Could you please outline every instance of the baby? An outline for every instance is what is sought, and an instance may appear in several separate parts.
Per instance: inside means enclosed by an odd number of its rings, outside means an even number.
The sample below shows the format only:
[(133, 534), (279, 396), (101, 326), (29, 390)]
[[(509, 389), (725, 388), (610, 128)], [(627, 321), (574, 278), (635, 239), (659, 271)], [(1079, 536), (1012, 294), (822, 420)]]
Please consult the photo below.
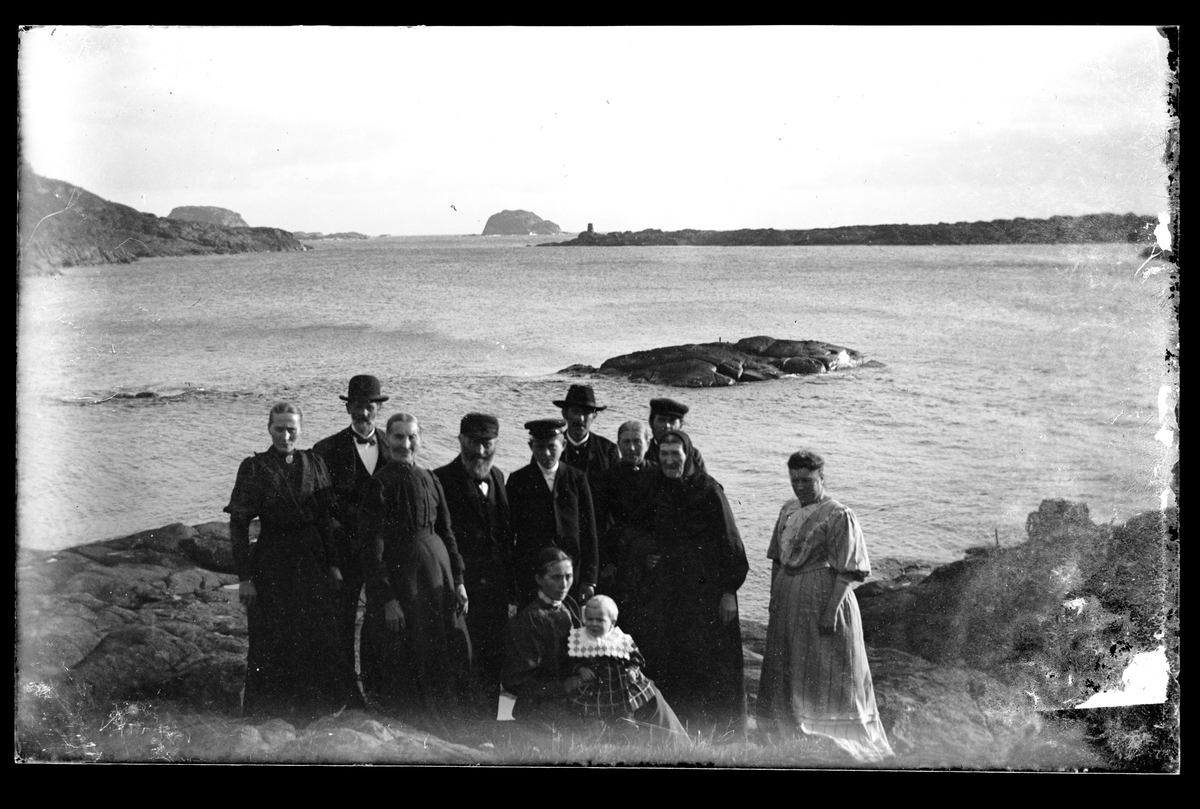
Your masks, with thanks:
[(631, 637), (615, 626), (618, 613), (617, 604), (609, 596), (599, 595), (587, 600), (584, 610), (584, 626), (572, 629), (568, 639), (568, 654), (582, 685), (570, 698), (574, 706), (584, 717), (617, 717), (628, 716), (657, 700), (658, 690), (641, 670), (644, 660)]

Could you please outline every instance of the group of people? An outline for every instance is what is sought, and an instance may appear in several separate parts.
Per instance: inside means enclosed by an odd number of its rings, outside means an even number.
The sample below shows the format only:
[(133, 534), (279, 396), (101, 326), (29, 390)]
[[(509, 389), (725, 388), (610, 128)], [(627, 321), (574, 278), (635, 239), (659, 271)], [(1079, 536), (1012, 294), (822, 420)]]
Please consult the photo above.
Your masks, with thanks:
[[(493, 415), (473, 412), (461, 418), (458, 457), (431, 471), (419, 465), (420, 423), (412, 414), (398, 413), (376, 428), (380, 405), (388, 400), (377, 377), (353, 376), (343, 399), (351, 424), (305, 451), (297, 448), (303, 416), (295, 404), (277, 403), (269, 413), (270, 448), (242, 462), (229, 506), (231, 536), (250, 633), (244, 707), (251, 714), (304, 716), (367, 704), (443, 731), (457, 718), (494, 718), (502, 691), (515, 696), (513, 718), (537, 727), (610, 722), (675, 740), (699, 733), (735, 739), (746, 731), (747, 715), (737, 594), (749, 571), (745, 550), (724, 492), (682, 426), (688, 407), (670, 398), (651, 399), (649, 420), (622, 423), (615, 444), (592, 430), (601, 407), (588, 385), (571, 385), (565, 398), (553, 402), (563, 416), (525, 422), (532, 461), (507, 477), (493, 464), (501, 425)], [(782, 509), (767, 553), (773, 564), (770, 622), (757, 711), (760, 728), (825, 735), (862, 760), (877, 760), (891, 753), (876, 708), (852, 586), (870, 572), (864, 542), (854, 513), (824, 494), (822, 459), (802, 450), (787, 461), (795, 497)], [(261, 524), (256, 543), (249, 541), (254, 518)], [(355, 628), (364, 591), (361, 632)]]

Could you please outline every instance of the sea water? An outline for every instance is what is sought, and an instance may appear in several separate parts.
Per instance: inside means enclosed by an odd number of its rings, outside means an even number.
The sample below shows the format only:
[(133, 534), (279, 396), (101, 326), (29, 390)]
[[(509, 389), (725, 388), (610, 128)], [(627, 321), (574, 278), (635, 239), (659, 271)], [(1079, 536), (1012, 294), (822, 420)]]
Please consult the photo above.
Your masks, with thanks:
[[(1022, 542), (1026, 517), (1046, 497), (1087, 502), (1095, 522), (1119, 521), (1157, 505), (1170, 476), (1163, 445), (1155, 440), (1173, 316), (1166, 273), (1146, 273), (1133, 245), (566, 248), (532, 246), (546, 237), (444, 237), (319, 242), (308, 252), (150, 259), (127, 265), (66, 269), (61, 276), (21, 279), (18, 330), (18, 542), (53, 549), (175, 523), (222, 519), (239, 461), (268, 447), (267, 410), (278, 399), (292, 400), (305, 410), (300, 446), (308, 446), (349, 423), (340, 396), (352, 374), (374, 373), (390, 396), (380, 415), (409, 411), (422, 421), (423, 463), (433, 468), (454, 458), (459, 418), (472, 409), (496, 414), (502, 424), (496, 463), (508, 473), (530, 461), (523, 421), (559, 415), (553, 404), (574, 381), (591, 383), (604, 410), (594, 428), (611, 439), (625, 419), (647, 417), (650, 398), (671, 395), (692, 407), (685, 424), (731, 503), (752, 567), (741, 597), (744, 617), (765, 620), (769, 566), (764, 554), (781, 504), (791, 496), (785, 462), (794, 449), (811, 446), (826, 458), (826, 490), (858, 513), (871, 555), (951, 561), (972, 545)], [(666, 388), (607, 376), (579, 380), (556, 372), (573, 363), (597, 365), (610, 356), (658, 346), (755, 336), (824, 340), (855, 349), (886, 366), (713, 389)], [(154, 392), (138, 400), (113, 396)]]

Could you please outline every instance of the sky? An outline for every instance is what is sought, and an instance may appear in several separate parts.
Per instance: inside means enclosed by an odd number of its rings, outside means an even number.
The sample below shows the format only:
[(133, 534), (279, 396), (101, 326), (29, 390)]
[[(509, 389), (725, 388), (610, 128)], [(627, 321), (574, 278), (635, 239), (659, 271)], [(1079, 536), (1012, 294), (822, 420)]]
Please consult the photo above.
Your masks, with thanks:
[(213, 205), (237, 211), (250, 225), (309, 231), (404, 235), (481, 233), (489, 216), (504, 209), (527, 209), (573, 233), (594, 222), (596, 231), (759, 228), (800, 229), (864, 224), (952, 222), (1108, 212), (1154, 214), (1169, 209), (1163, 154), (1166, 128), (1167, 43), (1153, 27), (272, 28), (46, 27), (27, 29), (18, 38), (20, 151), (38, 174), (72, 183), (107, 199), (162, 216), (182, 205)]

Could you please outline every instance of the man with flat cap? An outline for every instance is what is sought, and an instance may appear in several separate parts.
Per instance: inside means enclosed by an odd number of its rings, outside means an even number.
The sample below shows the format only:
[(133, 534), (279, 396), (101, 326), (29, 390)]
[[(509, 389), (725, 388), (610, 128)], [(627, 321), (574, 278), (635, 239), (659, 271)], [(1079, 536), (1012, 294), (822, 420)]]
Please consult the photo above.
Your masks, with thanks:
[(507, 488), (509, 501), (518, 587), (523, 599), (532, 598), (535, 593), (534, 567), (538, 553), (545, 547), (556, 546), (571, 556), (577, 573), (572, 595), (585, 600), (594, 594), (598, 571), (598, 539), (591, 491), (585, 474), (561, 461), (566, 423), (563, 419), (543, 419), (526, 422), (524, 426), (529, 432), (533, 461), (510, 475)]
[(338, 539), (338, 552), (343, 581), (335, 596), (335, 606), (338, 624), (338, 646), (353, 667), (355, 658), (355, 637), (357, 614), (364, 581), (361, 559), (362, 540), (358, 531), (358, 509), (363, 495), (374, 473), (393, 460), (385, 433), (374, 427), (380, 404), (390, 399), (381, 393), (381, 382), (376, 376), (358, 375), (351, 378), (346, 395), (340, 396), (351, 419), (348, 427), (316, 443), (312, 450), (324, 460), (332, 482), (332, 511), (341, 528)]
[(571, 466), (584, 472), (593, 492), (597, 491), (598, 482), (606, 471), (618, 463), (619, 455), (616, 445), (611, 441), (590, 430), (598, 414), (608, 408), (596, 405), (593, 388), (588, 385), (571, 385), (565, 399), (555, 400), (553, 404), (561, 408), (563, 417), (567, 424), (563, 460)]
[(460, 454), (449, 463), (433, 471), (444, 491), (459, 552), (464, 560), (464, 582), (471, 599), (466, 621), (474, 653), (471, 703), (494, 719), (500, 689), (500, 674), (504, 659), (504, 639), (510, 604), (516, 601), (515, 582), (512, 577), (512, 538), (509, 522), (509, 507), (504, 473), (493, 465), (499, 429), (498, 418), (488, 414), (468, 413), (460, 420)]
[[(647, 462), (657, 465), (659, 461), (659, 438), (670, 430), (683, 430), (684, 418), (689, 411), (688, 406), (669, 398), (655, 398), (650, 400), (650, 425), (653, 435), (645, 456)], [(699, 450), (692, 446), (688, 456), (698, 473), (706, 473), (706, 466)]]

